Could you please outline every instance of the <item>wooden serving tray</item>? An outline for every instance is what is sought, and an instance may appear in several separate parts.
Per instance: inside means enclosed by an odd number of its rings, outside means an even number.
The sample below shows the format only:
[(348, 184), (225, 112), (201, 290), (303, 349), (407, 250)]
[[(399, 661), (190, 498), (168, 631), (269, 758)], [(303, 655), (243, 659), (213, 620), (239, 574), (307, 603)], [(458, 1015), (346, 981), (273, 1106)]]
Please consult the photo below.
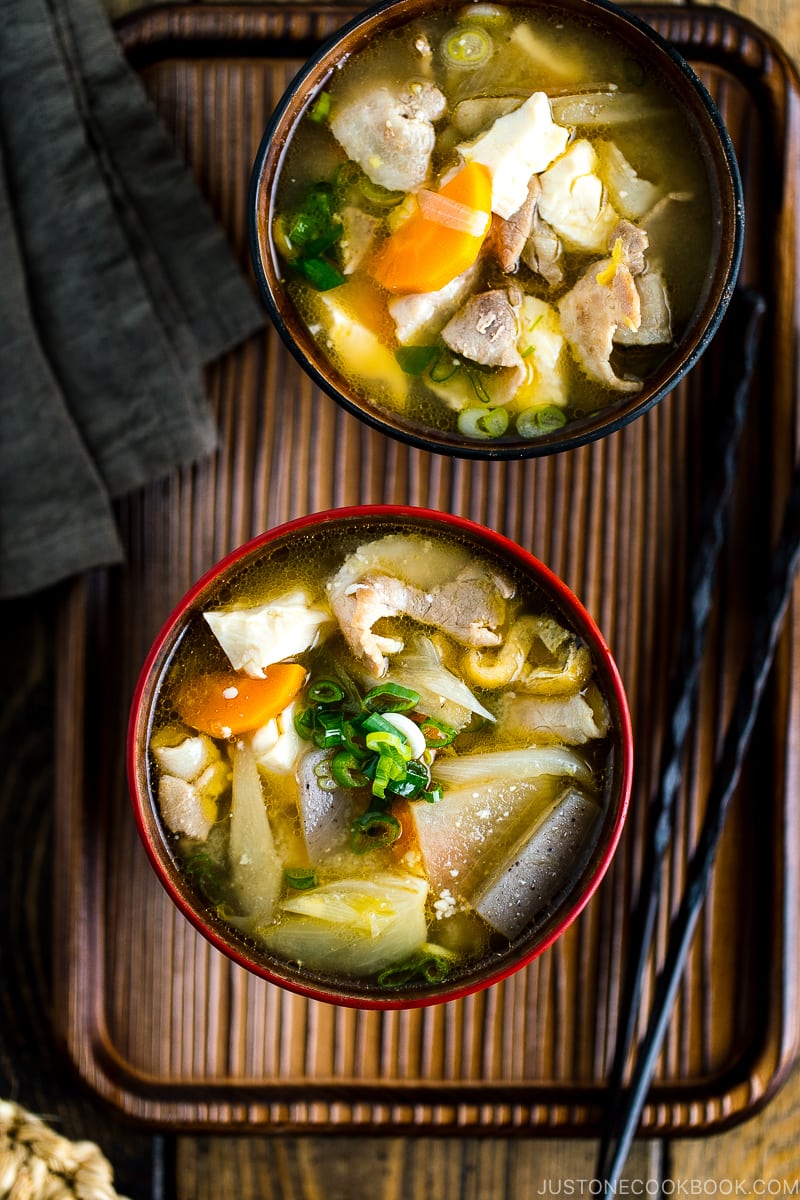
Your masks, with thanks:
[[(71, 588), (63, 605), (57, 724), (56, 1027), (85, 1083), (134, 1119), (170, 1129), (590, 1133), (596, 1130), (611, 1055), (630, 910), (640, 863), (645, 809), (657, 773), (670, 667), (678, 639), (688, 562), (716, 424), (727, 399), (715, 391), (724, 335), (678, 389), (645, 417), (601, 442), (547, 460), (483, 464), (426, 455), (368, 430), (310, 385), (271, 328), (209, 370), (208, 384), (222, 435), (217, 456), (130, 497), (118, 510), (128, 555), (126, 568), (94, 573)], [(150, 641), (181, 594), (213, 561), (256, 532), (305, 512), (357, 502), (403, 502), (461, 513), (500, 530), (530, 548), (568, 581), (595, 616), (613, 648), (630, 693), (638, 751), (632, 812), (614, 866), (582, 917), (548, 953), (506, 983), (458, 1003), (407, 1013), (341, 1011), (285, 993), (231, 965), (194, 932), (162, 892), (138, 842), (126, 792), (123, 752), (127, 711), (135, 679)], [(749, 209), (743, 278), (767, 296), (769, 310), (746, 434), (733, 531), (729, 539), (663, 889), (654, 971), (699, 822), (771, 539), (778, 523), (797, 444), (796, 329), (798, 84), (783, 53), (761, 31), (718, 9), (668, 7), (639, 10), (695, 64), (720, 104), (740, 157)], [(743, 1117), (775, 1090), (795, 1056), (798, 1040), (798, 744), (800, 685), (797, 596), (793, 605), (642, 1123), (646, 1134), (704, 1132)], [(246, 266), (246, 196), (250, 167), (266, 118), (306, 53), (357, 10), (341, 6), (179, 6), (134, 16), (119, 27), (121, 40)]]

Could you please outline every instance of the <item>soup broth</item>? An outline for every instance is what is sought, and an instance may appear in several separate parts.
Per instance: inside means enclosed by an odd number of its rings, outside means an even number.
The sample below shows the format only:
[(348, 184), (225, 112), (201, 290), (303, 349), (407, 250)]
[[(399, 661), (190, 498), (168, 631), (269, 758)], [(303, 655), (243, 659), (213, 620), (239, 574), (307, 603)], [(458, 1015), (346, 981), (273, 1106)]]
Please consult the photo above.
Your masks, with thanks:
[(454, 981), (546, 920), (574, 886), (600, 834), (610, 786), (612, 721), (589, 650), (544, 594), (482, 550), (426, 529), (377, 526), (347, 532), (322, 528), (267, 547), (228, 574), (192, 617), (163, 674), (149, 734), (149, 783), (176, 861), (214, 919), (231, 926), (246, 943), (311, 977), (390, 993)]
[(293, 132), (279, 178), (270, 230), (291, 296), (307, 326), (341, 374), (367, 399), (421, 425), (483, 439), (534, 438), (635, 395), (671, 353), (702, 298), (713, 242), (708, 178), (685, 118), (665, 87), (625, 46), (601, 31), (548, 11), (477, 4), (395, 28), (349, 59), (331, 76)]

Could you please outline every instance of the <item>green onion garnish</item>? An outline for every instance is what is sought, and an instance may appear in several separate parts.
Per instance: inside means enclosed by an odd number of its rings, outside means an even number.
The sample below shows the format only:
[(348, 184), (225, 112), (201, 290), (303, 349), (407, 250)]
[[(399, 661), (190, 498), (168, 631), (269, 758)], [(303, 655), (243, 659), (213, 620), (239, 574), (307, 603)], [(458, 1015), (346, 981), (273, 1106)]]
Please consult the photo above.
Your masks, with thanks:
[(401, 346), (395, 352), (395, 358), (404, 372), (412, 376), (422, 376), (436, 361), (440, 353), (439, 349), (434, 346)]
[(417, 692), (392, 682), (386, 682), (373, 688), (364, 696), (363, 703), (365, 708), (372, 712), (402, 712), (412, 709), (419, 703), (420, 697)]
[(324, 258), (300, 258), (294, 261), (292, 265), (319, 291), (328, 291), (345, 283), (345, 276), (332, 264)]
[(473, 67), (481, 64), (489, 58), (492, 52), (492, 41), (489, 35), (479, 26), (470, 25), (456, 28), (444, 37), (442, 45), (442, 54), (448, 64), (460, 67)]
[(509, 421), (508, 414), (504, 408), (484, 409), (463, 409), (458, 415), (458, 427), (460, 432), (467, 436), (489, 439), (499, 437), (506, 431)]
[(519, 414), (516, 420), (517, 431), (523, 438), (534, 438), (556, 431), (566, 425), (566, 416), (562, 408), (555, 405), (543, 405), (530, 408)]
[(354, 820), (351, 827), (351, 847), (355, 853), (364, 853), (372, 849), (389, 846), (401, 836), (402, 830), (399, 822), (391, 813), (374, 811), (370, 810)]
[(307, 890), (317, 885), (317, 878), (315, 870), (309, 867), (303, 867), (291, 868), (287, 867), (284, 871), (284, 878), (287, 886), (295, 890)]
[(369, 781), (362, 768), (362, 761), (351, 750), (340, 750), (333, 757), (331, 761), (331, 772), (333, 777), (340, 786), (351, 788), (365, 786)]
[(319, 124), (326, 122), (330, 114), (331, 106), (331, 97), (330, 93), (324, 91), (319, 94), (314, 103), (309, 110), (308, 115), (311, 120)]
[(442, 747), (450, 744), (455, 740), (458, 730), (444, 722), (427, 715), (420, 723), (420, 727), (428, 747), (435, 748)]
[(340, 702), (344, 697), (344, 692), (338, 683), (333, 680), (327, 679), (320, 679), (313, 683), (308, 690), (308, 698), (313, 702), (319, 704), (328, 704)]
[(459, 360), (447, 355), (442, 355), (438, 360), (434, 362), (430, 369), (430, 377), (432, 381), (441, 383), (449, 380), (457, 373), (460, 368), (460, 364)]
[(389, 988), (399, 988), (415, 982), (432, 984), (444, 982), (449, 976), (455, 957), (449, 951), (427, 942), (414, 954), (402, 962), (385, 968), (378, 978), (379, 985)]

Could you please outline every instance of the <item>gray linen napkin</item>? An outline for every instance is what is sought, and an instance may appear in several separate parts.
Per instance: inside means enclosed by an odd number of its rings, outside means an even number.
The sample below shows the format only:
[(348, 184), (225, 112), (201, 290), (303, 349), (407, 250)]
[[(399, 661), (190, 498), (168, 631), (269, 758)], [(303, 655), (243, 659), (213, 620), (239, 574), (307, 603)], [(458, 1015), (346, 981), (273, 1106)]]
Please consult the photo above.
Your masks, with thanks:
[[(186, 167), (181, 162), (115, 41), (103, 8), (94, 0), (4, 0), (0, 32), (0, 133), (5, 161), (0, 180), (4, 254), (0, 313), (13, 312), (15, 333), (0, 382), (4, 422), (0, 444), (0, 595), (23, 595), (92, 565), (120, 560), (121, 550), (109, 501), (213, 450), (217, 438), (203, 386), (202, 367), (262, 324), (262, 311)], [(74, 535), (57, 540), (58, 552), (43, 552), (54, 525), (70, 524)], [(49, 418), (33, 420), (32, 393)], [(65, 502), (64, 480), (74, 481)], [(41, 468), (57, 461), (58, 471)]]

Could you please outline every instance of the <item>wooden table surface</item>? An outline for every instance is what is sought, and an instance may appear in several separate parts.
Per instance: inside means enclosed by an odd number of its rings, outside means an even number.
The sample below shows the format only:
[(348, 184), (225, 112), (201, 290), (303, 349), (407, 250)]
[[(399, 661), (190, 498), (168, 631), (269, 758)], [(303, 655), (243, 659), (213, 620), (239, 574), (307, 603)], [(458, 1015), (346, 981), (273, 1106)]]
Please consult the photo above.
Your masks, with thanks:
[[(230, 1197), (239, 1200), (341, 1200), (369, 1196), (371, 1200), (497, 1200), (537, 1196), (597, 1194), (591, 1182), (596, 1146), (591, 1140), (506, 1138), (287, 1136), (193, 1136), (153, 1133), (128, 1124), (77, 1084), (53, 1040), (51, 922), (54, 662), (58, 651), (54, 632), (58, 590), (29, 601), (4, 602), (0, 622), (0, 673), (4, 697), (0, 712), (0, 925), (0, 1095), (42, 1115), (54, 1128), (73, 1140), (95, 1140), (112, 1163), (119, 1192), (134, 1199), (213, 1200)], [(639, 1195), (788, 1195), (800, 1188), (800, 1065), (762, 1111), (726, 1133), (693, 1139), (636, 1141), (619, 1191)], [(777, 36), (796, 63), (800, 60), (800, 7), (795, 0), (737, 0), (728, 6)], [(105, 0), (111, 16), (121, 16), (138, 7), (134, 0)]]

